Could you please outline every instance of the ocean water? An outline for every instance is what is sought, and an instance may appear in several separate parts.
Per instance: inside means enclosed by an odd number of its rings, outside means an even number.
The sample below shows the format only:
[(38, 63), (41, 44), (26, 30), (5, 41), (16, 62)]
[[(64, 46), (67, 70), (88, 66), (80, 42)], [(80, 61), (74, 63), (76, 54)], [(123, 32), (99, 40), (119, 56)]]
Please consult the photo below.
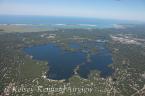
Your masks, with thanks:
[(50, 24), (63, 25), (65, 24), (70, 25), (74, 25), (79, 24), (81, 26), (95, 26), (99, 28), (110, 27), (112, 27), (113, 24), (137, 24), (141, 22), (130, 21), (124, 20), (119, 20), (103, 19), (89, 18), (73, 17), (63, 17), (47, 16), (0, 16), (0, 24), (44, 24), (48, 25)]

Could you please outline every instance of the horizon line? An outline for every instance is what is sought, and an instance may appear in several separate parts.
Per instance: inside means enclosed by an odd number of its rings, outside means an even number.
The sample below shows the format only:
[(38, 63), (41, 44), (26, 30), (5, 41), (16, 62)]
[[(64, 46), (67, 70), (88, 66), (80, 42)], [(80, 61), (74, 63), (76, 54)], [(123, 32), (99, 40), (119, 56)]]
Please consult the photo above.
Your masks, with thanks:
[(20, 16), (33, 17), (33, 16), (36, 17), (61, 17), (70, 18), (74, 18), (78, 19), (76, 18), (89, 19), (94, 19), (107, 20), (111, 20), (124, 21), (136, 22), (145, 23), (145, 20), (138, 20), (128, 19), (114, 18), (105, 18), (101, 17), (103, 18), (98, 17), (94, 17), (80, 16), (65, 16), (59, 15), (61, 16), (56, 15), (58, 16), (54, 15), (31, 15), (27, 14), (29, 15), (17, 14), (0, 14), (0, 16)]

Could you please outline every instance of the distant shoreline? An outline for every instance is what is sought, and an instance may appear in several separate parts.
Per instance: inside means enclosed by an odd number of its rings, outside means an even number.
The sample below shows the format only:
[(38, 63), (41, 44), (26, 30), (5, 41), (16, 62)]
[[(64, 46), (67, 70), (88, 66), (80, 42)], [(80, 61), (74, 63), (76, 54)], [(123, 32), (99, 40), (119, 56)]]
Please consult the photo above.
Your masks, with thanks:
[(110, 28), (117, 29), (124, 29), (132, 27), (139, 25), (145, 25), (145, 24), (113, 24), (107, 27), (100, 27), (96, 25), (92, 24), (64, 24), (58, 23), (60, 24), (0, 24), (0, 32), (5, 32), (9, 33), (14, 32), (36, 32), (51, 31), (55, 31), (61, 29), (84, 29), (88, 30), (95, 29), (106, 29)]

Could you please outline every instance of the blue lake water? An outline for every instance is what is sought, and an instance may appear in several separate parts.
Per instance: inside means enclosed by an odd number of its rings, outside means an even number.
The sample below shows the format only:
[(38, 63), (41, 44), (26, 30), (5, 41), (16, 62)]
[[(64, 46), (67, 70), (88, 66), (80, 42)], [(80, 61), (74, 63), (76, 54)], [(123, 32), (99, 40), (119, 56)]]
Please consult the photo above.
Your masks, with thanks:
[[(78, 73), (79, 75), (84, 78), (88, 78), (88, 74), (89, 75), (91, 70), (98, 70), (102, 73), (100, 75), (104, 77), (109, 76), (111, 75), (113, 71), (108, 65), (112, 63), (112, 59), (111, 54), (108, 49), (101, 44), (98, 48), (100, 47), (100, 49), (98, 53), (91, 56), (91, 62), (86, 62), (86, 53), (84, 53), (80, 51), (73, 52), (65, 51), (61, 48), (57, 46), (54, 44), (46, 44), (48, 45), (43, 45), (30, 47), (28, 48), (24, 48), (24, 51), (28, 54), (33, 56), (33, 59), (39, 60), (43, 60), (48, 61), (48, 72), (47, 77), (50, 79), (59, 80), (63, 79), (67, 79), (74, 75), (74, 70), (79, 64), (80, 66)], [(71, 44), (70, 47), (74, 48), (78, 48), (80, 46), (73, 44), (75, 45)]]
[(80, 68), (79, 72), (80, 76), (84, 78), (88, 78), (88, 76), (90, 73), (90, 71), (95, 70), (99, 70), (101, 72), (100, 75), (102, 77), (106, 77), (112, 75), (113, 71), (110, 67), (107, 66), (110, 64), (112, 64), (113, 61), (112, 60), (111, 52), (108, 50), (104, 43), (98, 43), (97, 46), (96, 46), (99, 51), (98, 50), (97, 54), (92, 55), (91, 58), (91, 62), (88, 62), (80, 66)]
[(48, 73), (48, 78), (57, 80), (66, 79), (67, 79), (73, 75), (73, 71), (77, 65), (83, 63), (81, 62), (85, 61), (85, 55), (83, 53), (79, 52), (74, 52), (72, 53), (66, 52), (60, 48), (56, 46), (53, 44), (47, 44), (49, 45), (45, 45), (37, 46), (29, 48), (25, 48), (24, 51), (30, 55), (31, 55), (35, 58), (32, 59), (43, 60), (48, 61), (49, 70)]

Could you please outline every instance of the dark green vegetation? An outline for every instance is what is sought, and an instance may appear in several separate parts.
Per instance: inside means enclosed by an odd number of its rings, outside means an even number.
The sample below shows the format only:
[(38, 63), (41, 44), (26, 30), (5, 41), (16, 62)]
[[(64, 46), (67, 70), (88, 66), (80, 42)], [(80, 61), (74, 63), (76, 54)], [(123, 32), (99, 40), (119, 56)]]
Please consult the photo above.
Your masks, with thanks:
[[(52, 31), (39, 32), (17, 33), (2, 33), (1, 31), (0, 38), (0, 93), (2, 96), (8, 94), (11, 96), (49, 96), (51, 93), (51, 96), (144, 96), (145, 94), (145, 39), (144, 41), (145, 35), (145, 26), (135, 26), (133, 27), (129, 27), (125, 29), (87, 29), (60, 29)], [(25, 47), (36, 46), (42, 44), (47, 44), (52, 42), (57, 44), (63, 48), (68, 51), (72, 51), (81, 50), (90, 46), (83, 43), (81, 49), (71, 49), (66, 46), (69, 44), (75, 42), (79, 43), (80, 42), (88, 42), (95, 41), (97, 37), (98, 38), (102, 38), (107, 41), (107, 47), (111, 50), (113, 57), (113, 64), (110, 65), (115, 71), (113, 75), (109, 77), (105, 78), (101, 78), (99, 75), (100, 72), (96, 70), (93, 70), (87, 79), (80, 78), (77, 74), (70, 78), (66, 81), (59, 81), (49, 80), (44, 77), (47, 71), (48, 63), (45, 61), (39, 61), (33, 60), (31, 56), (29, 56), (21, 50)], [(63, 90), (59, 91), (54, 91), (48, 92), (48, 88), (60, 88), (65, 86), (66, 89), (65, 92)], [(97, 49), (94, 49), (94, 47), (91, 47), (90, 51), (87, 52), (88, 56), (87, 55), (88, 62), (89, 60), (90, 54), (97, 52)], [(70, 88), (79, 88), (76, 90), (70, 92)], [(86, 88), (87, 91), (82, 91), (78, 89), (80, 88)]]

